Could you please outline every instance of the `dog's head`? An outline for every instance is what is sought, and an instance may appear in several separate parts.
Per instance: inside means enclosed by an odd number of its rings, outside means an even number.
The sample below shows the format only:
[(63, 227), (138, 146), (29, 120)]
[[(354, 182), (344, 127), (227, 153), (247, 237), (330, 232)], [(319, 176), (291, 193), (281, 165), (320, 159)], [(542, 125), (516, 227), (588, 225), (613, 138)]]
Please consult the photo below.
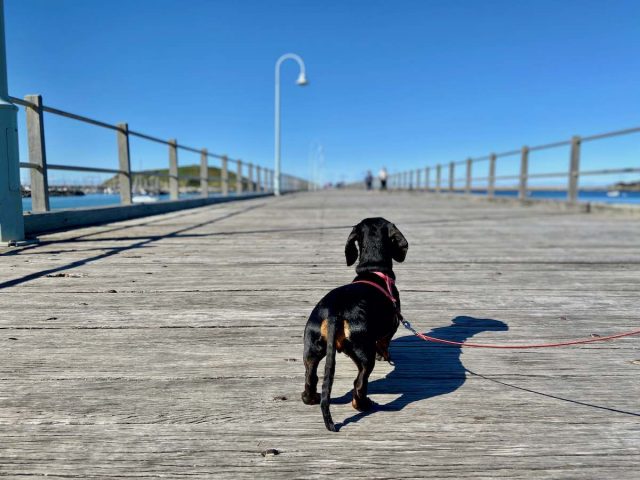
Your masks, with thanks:
[(381, 217), (364, 219), (354, 227), (347, 240), (345, 251), (346, 263), (350, 266), (360, 259), (356, 269), (358, 273), (369, 271), (391, 272), (393, 260), (400, 262), (404, 261), (408, 248), (408, 242), (398, 228), (392, 223)]

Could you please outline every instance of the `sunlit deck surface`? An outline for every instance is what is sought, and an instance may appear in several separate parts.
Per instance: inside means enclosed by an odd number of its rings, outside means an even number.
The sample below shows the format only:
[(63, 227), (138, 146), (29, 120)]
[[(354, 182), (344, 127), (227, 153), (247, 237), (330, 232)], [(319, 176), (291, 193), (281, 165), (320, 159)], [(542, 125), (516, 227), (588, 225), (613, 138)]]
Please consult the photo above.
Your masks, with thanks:
[[(303, 388), (302, 335), (308, 312), (327, 290), (352, 280), (354, 268), (345, 266), (344, 245), (351, 226), (366, 216), (383, 216), (397, 224), (411, 244), (406, 262), (395, 266), (405, 316), (420, 330), (446, 339), (501, 344), (536, 343), (611, 334), (640, 328), (640, 222), (637, 216), (574, 213), (544, 206), (524, 207), (421, 194), (331, 191), (236, 202), (44, 236), (39, 246), (4, 252), (0, 260), (0, 477), (95, 478), (376, 478), (552, 478), (637, 479), (640, 462), (640, 337), (573, 347), (536, 350), (461, 349), (424, 343), (401, 327), (391, 345), (396, 367), (378, 361), (371, 379), (370, 396), (381, 406), (369, 415), (358, 414), (348, 403), (356, 368), (346, 356), (338, 356), (332, 412), (341, 432), (326, 432), (318, 406), (305, 406), (299, 399)], [(260, 454), (274, 448), (280, 455)]]

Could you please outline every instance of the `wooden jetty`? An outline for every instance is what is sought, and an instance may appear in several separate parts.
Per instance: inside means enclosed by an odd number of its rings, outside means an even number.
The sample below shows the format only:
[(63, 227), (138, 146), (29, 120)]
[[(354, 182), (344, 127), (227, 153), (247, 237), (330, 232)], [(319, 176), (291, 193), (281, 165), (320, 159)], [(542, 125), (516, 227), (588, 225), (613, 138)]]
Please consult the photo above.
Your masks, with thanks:
[(343, 248), (351, 226), (367, 216), (383, 216), (396, 223), (411, 243), (406, 262), (395, 267), (405, 316), (420, 330), (446, 339), (505, 344), (546, 342), (622, 332), (640, 327), (640, 221), (624, 214), (588, 214), (540, 206), (525, 207), (426, 194), (330, 191), (227, 203), (43, 236), (41, 245), (1, 251), (0, 270), (0, 478), (207, 478), (252, 479), (319, 478), (474, 478), (543, 479), (551, 478), (636, 479), (640, 462), (640, 338), (634, 337), (574, 347), (534, 350), (460, 349), (421, 342), (401, 327), (391, 346), (396, 366), (378, 362), (371, 379), (371, 397), (380, 407), (369, 415), (355, 413), (347, 400), (356, 369), (346, 356), (338, 357), (332, 412), (335, 421), (343, 424), (339, 433), (326, 432), (318, 406), (305, 406), (299, 399), (303, 387), (302, 334), (308, 313), (326, 291), (353, 279), (353, 269), (345, 266)]

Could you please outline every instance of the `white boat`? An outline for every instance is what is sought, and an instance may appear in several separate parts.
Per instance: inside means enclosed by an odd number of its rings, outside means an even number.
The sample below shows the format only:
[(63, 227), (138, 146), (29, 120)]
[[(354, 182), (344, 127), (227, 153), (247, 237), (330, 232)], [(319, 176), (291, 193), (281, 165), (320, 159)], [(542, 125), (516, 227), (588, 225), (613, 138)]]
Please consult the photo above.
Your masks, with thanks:
[(616, 190), (611, 190), (613, 191), (607, 191), (607, 196), (612, 198), (619, 197), (620, 195), (620, 191)]
[(159, 198), (157, 197), (145, 194), (140, 194), (138, 195), (134, 195), (132, 198), (132, 203), (153, 203), (159, 201)]

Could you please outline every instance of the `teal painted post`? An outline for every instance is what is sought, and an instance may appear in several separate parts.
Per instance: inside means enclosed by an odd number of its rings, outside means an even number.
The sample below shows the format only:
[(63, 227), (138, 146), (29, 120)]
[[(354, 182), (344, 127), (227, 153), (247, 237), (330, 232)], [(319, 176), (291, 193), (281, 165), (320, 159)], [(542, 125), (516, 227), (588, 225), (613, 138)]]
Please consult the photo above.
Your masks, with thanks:
[(25, 239), (21, 192), (20, 185), (20, 175), (17, 130), (17, 114), (18, 108), (9, 101), (8, 96), (6, 58), (4, 23), (4, 2), (0, 0), (0, 173), (0, 242), (8, 243), (21, 241)]

